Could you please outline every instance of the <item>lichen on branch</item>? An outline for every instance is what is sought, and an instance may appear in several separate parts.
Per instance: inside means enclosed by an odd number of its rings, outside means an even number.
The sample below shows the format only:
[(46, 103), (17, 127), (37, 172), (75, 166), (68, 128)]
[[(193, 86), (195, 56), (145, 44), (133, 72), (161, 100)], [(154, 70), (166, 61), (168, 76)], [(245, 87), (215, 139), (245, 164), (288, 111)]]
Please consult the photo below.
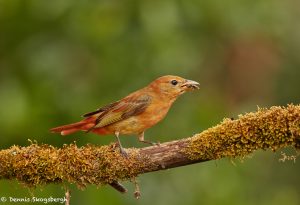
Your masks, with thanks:
[(184, 149), (184, 153), (188, 155), (192, 159), (210, 159), (208, 160), (219, 159), (225, 157), (243, 157), (259, 149), (265, 150), (270, 149), (275, 152), (280, 148), (291, 146), (300, 149), (300, 106), (288, 105), (285, 109), (285, 107), (274, 106), (269, 109), (261, 109), (259, 108), (257, 112), (253, 112), (243, 115), (239, 115), (238, 119), (234, 120), (226, 118), (223, 122), (216, 126), (208, 129), (192, 137), (188, 146)]
[(65, 145), (61, 148), (56, 148), (50, 145), (44, 145), (32, 144), (26, 147), (14, 146), (8, 149), (0, 151), (0, 178), (12, 179), (16, 179), (26, 185), (31, 186), (44, 185), (50, 183), (59, 183), (64, 182), (75, 183), (79, 188), (83, 188), (88, 184), (93, 184), (98, 185), (110, 183), (116, 180), (124, 180), (137, 175), (141, 170), (145, 170), (149, 164), (144, 163), (146, 160), (145, 156), (138, 156), (136, 151), (134, 149), (130, 149), (130, 158), (125, 159), (120, 155), (117, 147), (113, 144), (99, 147), (92, 145), (87, 145), (83, 147), (77, 147), (76, 144)]
[(101, 185), (108, 184), (117, 181), (130, 180), (143, 173), (161, 170), (200, 162), (228, 157), (243, 157), (259, 149), (265, 150), (270, 149), (274, 151), (284, 147), (290, 147), (300, 148), (300, 105), (289, 105), (286, 107), (272, 107), (269, 109), (260, 109), (256, 112), (240, 115), (238, 119), (234, 120), (230, 119), (225, 119), (218, 125), (193, 136), (179, 140), (163, 143), (158, 146), (154, 146), (138, 149), (132, 148), (126, 150), (129, 154), (129, 158), (125, 158), (119, 153), (119, 149), (114, 144), (103, 146), (86, 145), (80, 148), (74, 144), (65, 145), (61, 148), (57, 148), (49, 145), (33, 143), (27, 147), (15, 146), (0, 151), (0, 179), (15, 179), (22, 183), (33, 187), (46, 184), (67, 182), (76, 184), (79, 188), (83, 188), (89, 184)]

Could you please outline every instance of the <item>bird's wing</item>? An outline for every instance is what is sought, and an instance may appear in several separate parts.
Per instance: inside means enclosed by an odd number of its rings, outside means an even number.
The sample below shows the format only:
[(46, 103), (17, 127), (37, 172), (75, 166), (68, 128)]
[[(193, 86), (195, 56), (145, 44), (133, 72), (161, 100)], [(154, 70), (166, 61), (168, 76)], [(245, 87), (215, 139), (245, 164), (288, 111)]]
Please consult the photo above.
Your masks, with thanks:
[(94, 115), (100, 113), (104, 112), (112, 108), (118, 104), (119, 104), (120, 101), (116, 101), (118, 102), (111, 103), (107, 105), (97, 109), (98, 110), (96, 110), (92, 112), (87, 113), (81, 116), (84, 117), (89, 117)]
[(132, 116), (138, 115), (145, 111), (145, 110), (149, 105), (151, 102), (151, 96), (144, 94), (145, 95), (134, 96), (130, 96), (119, 101), (111, 104), (102, 108), (98, 109), (98, 112), (94, 111), (94, 114), (87, 114), (84, 116), (90, 116), (95, 114), (95, 113), (100, 113), (95, 122), (95, 126), (90, 129), (92, 129), (106, 126), (117, 122), (128, 118)]

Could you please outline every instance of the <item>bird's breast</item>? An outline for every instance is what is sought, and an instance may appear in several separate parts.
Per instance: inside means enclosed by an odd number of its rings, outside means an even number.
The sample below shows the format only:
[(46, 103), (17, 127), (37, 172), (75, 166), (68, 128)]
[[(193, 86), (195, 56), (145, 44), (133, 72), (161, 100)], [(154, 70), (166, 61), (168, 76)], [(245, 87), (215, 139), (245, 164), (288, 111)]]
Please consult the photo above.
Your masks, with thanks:
[(171, 105), (160, 103), (156, 104), (155, 102), (149, 106), (144, 112), (138, 115), (129, 117), (129, 118), (123, 120), (110, 125), (105, 127), (106, 129), (111, 131), (113, 133), (117, 131), (121, 134), (129, 135), (132, 134), (138, 134), (153, 126), (163, 119), (166, 115)]
[(151, 127), (163, 119), (166, 115), (172, 103), (163, 103), (155, 102), (151, 105), (150, 105), (142, 115), (138, 116), (138, 118), (140, 118), (143, 124), (144, 123), (147, 127), (147, 128)]

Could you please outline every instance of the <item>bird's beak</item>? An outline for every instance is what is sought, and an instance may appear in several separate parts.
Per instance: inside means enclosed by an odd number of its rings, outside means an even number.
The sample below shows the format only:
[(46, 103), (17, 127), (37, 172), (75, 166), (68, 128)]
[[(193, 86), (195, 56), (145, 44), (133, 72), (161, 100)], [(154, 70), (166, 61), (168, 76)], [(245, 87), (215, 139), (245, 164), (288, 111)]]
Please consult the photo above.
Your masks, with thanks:
[(186, 80), (181, 86), (184, 90), (188, 91), (191, 90), (199, 89), (200, 84), (198, 82), (190, 80)]

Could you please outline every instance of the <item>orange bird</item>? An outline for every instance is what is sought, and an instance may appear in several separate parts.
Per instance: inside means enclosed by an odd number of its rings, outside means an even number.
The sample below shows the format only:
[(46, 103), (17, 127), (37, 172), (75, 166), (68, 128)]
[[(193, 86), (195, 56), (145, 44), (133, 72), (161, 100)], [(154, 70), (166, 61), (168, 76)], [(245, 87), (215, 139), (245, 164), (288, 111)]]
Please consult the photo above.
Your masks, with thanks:
[(179, 96), (187, 91), (198, 89), (200, 84), (194, 81), (185, 79), (177, 76), (167, 75), (158, 78), (145, 87), (132, 93), (120, 100), (102, 107), (94, 111), (83, 115), (84, 119), (76, 123), (61, 126), (51, 129), (52, 132), (58, 132), (62, 135), (67, 135), (79, 131), (92, 132), (101, 135), (115, 134), (121, 153), (126, 156), (127, 155), (120, 142), (119, 135), (129, 135), (133, 134), (137, 135), (140, 142), (151, 144), (156, 144), (152, 142), (144, 140), (144, 131), (153, 126), (163, 119), (178, 96)]

